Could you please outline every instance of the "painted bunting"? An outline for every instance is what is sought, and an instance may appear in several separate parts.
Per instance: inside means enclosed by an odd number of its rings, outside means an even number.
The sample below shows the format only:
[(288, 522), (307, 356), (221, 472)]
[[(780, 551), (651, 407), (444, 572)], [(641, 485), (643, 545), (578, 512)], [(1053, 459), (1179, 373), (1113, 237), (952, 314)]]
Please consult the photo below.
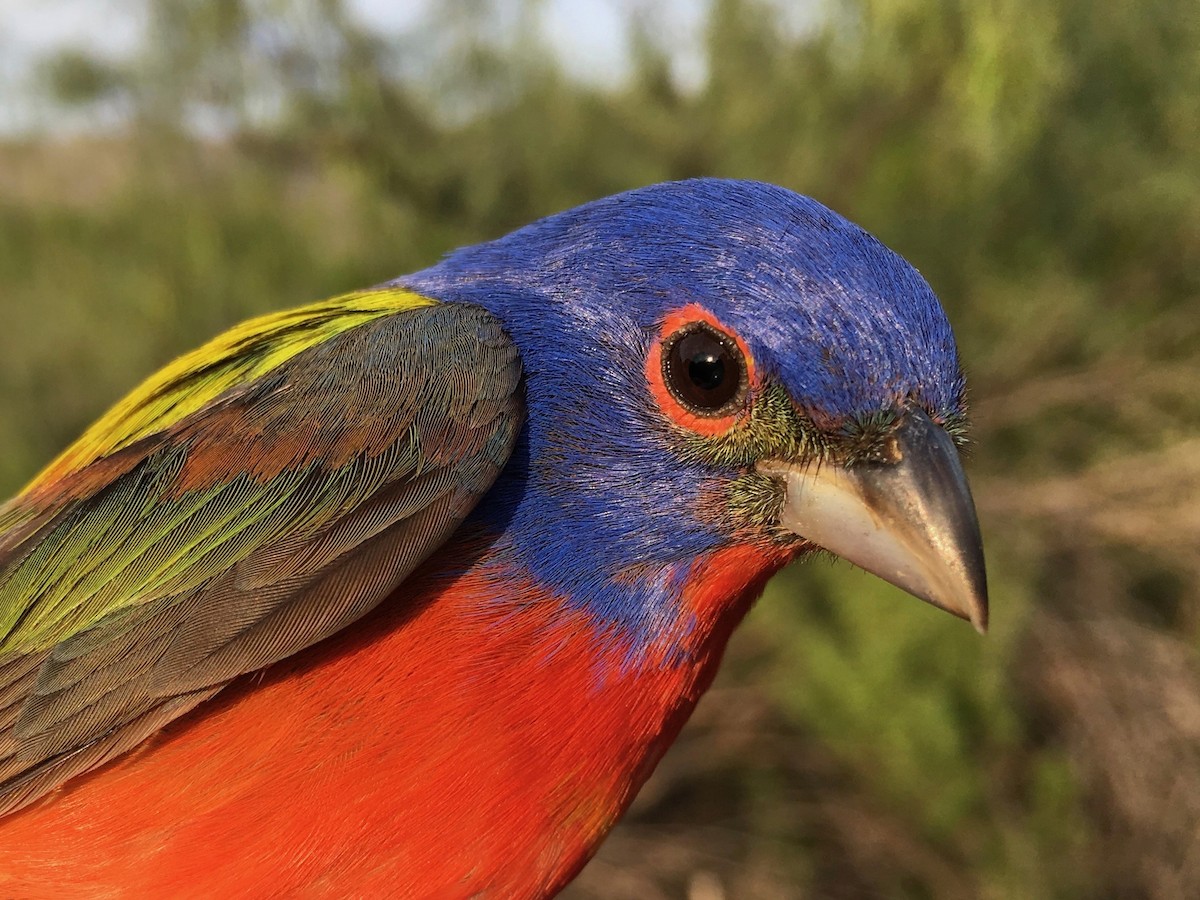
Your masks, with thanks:
[(951, 331), (933, 292), (915, 270), (865, 232), (814, 201), (764, 183), (698, 179), (635, 190), (569, 210), (379, 287), (246, 322), (152, 375), (0, 510), (0, 897), (527, 897), (552, 895), (578, 871), (632, 800), (710, 683), (731, 632), (780, 566), (821, 547), (983, 627), (987, 616), (983, 555), (972, 500), (957, 457), (964, 426), (964, 386)]

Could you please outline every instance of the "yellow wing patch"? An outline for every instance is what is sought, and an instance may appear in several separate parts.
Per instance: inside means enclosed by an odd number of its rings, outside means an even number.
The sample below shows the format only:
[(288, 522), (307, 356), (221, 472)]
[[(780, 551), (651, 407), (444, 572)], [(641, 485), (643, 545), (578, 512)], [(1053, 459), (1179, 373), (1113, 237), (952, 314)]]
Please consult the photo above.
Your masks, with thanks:
[(305, 350), (350, 329), (386, 315), (436, 304), (434, 300), (399, 287), (348, 293), (325, 301), (251, 319), (231, 328), (199, 348), (180, 357), (150, 377), (120, 401), (29, 483), (22, 493), (29, 492), (153, 434), (163, 432), (187, 416), (202, 409), (230, 389), (254, 380)]

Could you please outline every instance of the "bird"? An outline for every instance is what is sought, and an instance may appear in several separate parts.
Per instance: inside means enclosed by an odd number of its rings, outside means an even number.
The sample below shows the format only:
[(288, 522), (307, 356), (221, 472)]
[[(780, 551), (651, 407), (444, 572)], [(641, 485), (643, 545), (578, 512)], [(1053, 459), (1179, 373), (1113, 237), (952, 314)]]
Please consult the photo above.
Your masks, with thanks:
[(372, 288), (246, 321), (164, 367), (117, 404), (0, 509), (0, 896), (20, 898), (289, 897), (492, 898), (551, 897), (575, 876), (635, 797), (713, 679), (730, 636), (774, 574), (790, 561), (823, 553), (838, 556), (983, 629), (987, 622), (986, 574), (977, 517), (960, 458), (966, 432), (965, 382), (949, 322), (930, 286), (913, 267), (865, 231), (814, 200), (766, 182), (703, 178), (645, 186), (561, 212)]

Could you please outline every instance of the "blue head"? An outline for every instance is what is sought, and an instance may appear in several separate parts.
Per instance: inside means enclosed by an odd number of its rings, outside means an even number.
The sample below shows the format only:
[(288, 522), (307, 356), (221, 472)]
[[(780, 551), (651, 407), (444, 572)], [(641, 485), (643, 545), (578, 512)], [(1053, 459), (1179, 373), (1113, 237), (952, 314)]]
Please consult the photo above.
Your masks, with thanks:
[[(848, 464), (880, 454), (905, 410), (920, 409), (932, 421), (953, 429), (962, 415), (963, 385), (950, 327), (930, 287), (912, 267), (866, 232), (812, 200), (763, 183), (705, 179), (657, 185), (620, 194), (544, 219), (496, 241), (455, 252), (437, 266), (402, 280), (407, 286), (449, 302), (475, 302), (499, 316), (520, 349), (527, 381), (528, 425), (518, 454), (478, 516), (503, 519), (515, 551), (534, 574), (603, 616), (645, 629), (670, 613), (668, 599), (696, 557), (739, 541), (805, 544), (779, 524), (782, 482), (758, 471), (763, 460)], [(628, 585), (630, 572), (646, 573), (644, 593), (612, 590), (614, 579)]]

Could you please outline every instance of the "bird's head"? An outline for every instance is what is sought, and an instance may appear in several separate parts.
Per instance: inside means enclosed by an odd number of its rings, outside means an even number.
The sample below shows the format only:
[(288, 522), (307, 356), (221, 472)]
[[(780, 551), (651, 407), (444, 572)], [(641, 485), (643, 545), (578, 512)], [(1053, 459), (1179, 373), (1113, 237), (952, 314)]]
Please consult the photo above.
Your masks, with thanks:
[(634, 572), (650, 572), (656, 598), (700, 556), (739, 543), (798, 553), (822, 547), (983, 628), (987, 615), (984, 563), (973, 503), (957, 456), (964, 425), (964, 385), (949, 324), (932, 290), (913, 268), (869, 234), (812, 200), (764, 183), (698, 179), (654, 186), (604, 199), (535, 223), (500, 240), (459, 251), (406, 283), (438, 298), (479, 303), (499, 316), (521, 350), (529, 413), (525, 441), (496, 489), (517, 549), (536, 576), (579, 597), (599, 614), (644, 627), (664, 613), (636, 591), (618, 601), (605, 586)]

